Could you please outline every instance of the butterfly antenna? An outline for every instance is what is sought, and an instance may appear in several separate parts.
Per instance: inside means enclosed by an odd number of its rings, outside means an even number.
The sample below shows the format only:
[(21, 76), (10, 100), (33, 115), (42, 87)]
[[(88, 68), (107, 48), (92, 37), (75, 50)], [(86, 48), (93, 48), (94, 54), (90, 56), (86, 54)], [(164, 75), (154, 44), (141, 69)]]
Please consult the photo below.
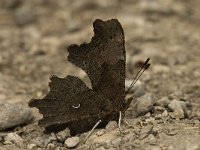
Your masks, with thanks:
[(126, 96), (128, 92), (132, 89), (135, 84), (145, 71), (145, 70), (149, 68), (150, 65), (149, 60), (150, 62), (150, 58), (148, 58), (142, 66), (141, 68), (136, 75), (133, 80), (131, 84), (126, 92)]

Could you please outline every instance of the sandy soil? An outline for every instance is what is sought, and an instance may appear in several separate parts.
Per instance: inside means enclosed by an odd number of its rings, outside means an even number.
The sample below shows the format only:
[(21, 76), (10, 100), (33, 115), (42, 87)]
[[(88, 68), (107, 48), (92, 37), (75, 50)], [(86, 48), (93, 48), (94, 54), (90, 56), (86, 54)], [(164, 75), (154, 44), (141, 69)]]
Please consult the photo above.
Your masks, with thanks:
[[(67, 52), (66, 47), (73, 43), (89, 42), (93, 34), (92, 25), (94, 19), (99, 18), (105, 20), (113, 18), (117, 18), (123, 26), (126, 38), (127, 64), (127, 80), (133, 77), (130, 72), (135, 73), (133, 64), (139, 60), (144, 60), (149, 57), (151, 58), (151, 66), (141, 79), (145, 93), (151, 93), (156, 101), (163, 97), (183, 99), (189, 102), (192, 106), (192, 111), (188, 117), (182, 119), (162, 118), (153, 120), (151, 123), (145, 123), (143, 116), (135, 119), (130, 113), (125, 117), (134, 127), (123, 124), (124, 135), (120, 135), (116, 130), (104, 132), (103, 137), (92, 140), (85, 144), (79, 143), (77, 149), (149, 149), (162, 149), (195, 150), (200, 149), (199, 140), (200, 142), (200, 27), (200, 1), (196, 0), (169, 0), (165, 1), (159, 0), (112, 0), (108, 1), (104, 0), (98, 0), (94, 1), (90, 0), (81, 1), (75, 0), (42, 0), (26, 0), (0, 0), (0, 100), (16, 104), (26, 105), (31, 98), (41, 98), (49, 91), (48, 84), (50, 75), (55, 74), (61, 77), (72, 74), (84, 79), (86, 74), (78, 68), (70, 64), (67, 60)], [(21, 135), (24, 141), (24, 150), (31, 139), (37, 137), (45, 137), (45, 136), (35, 122), (26, 126), (20, 127)], [(138, 135), (152, 127), (157, 133), (148, 135), (141, 139)], [(0, 149), (23, 149), (13, 145), (5, 145), (1, 142)], [(64, 148), (63, 143), (55, 142), (56, 147)], [(135, 120), (144, 121), (142, 125), (134, 124)], [(115, 141), (117, 146), (100, 138)], [(80, 139), (83, 139), (85, 135), (79, 135)], [(38, 116), (36, 110), (33, 110), (36, 116)], [(151, 118), (156, 118), (153, 114)], [(120, 142), (116, 140), (120, 137)], [(131, 106), (130, 110), (135, 108)]]

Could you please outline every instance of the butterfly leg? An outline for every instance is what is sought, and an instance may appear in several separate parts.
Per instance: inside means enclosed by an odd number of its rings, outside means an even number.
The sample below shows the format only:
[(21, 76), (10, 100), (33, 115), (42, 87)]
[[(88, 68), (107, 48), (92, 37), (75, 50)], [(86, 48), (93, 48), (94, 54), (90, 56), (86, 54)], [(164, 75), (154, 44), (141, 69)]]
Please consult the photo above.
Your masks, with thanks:
[(121, 125), (122, 117), (122, 113), (123, 112), (119, 111), (119, 115), (118, 126), (120, 132), (122, 133)]
[(103, 120), (99, 120), (90, 131), (86, 137), (84, 141), (85, 143), (86, 141), (90, 135), (91, 135), (94, 130), (102, 121)]

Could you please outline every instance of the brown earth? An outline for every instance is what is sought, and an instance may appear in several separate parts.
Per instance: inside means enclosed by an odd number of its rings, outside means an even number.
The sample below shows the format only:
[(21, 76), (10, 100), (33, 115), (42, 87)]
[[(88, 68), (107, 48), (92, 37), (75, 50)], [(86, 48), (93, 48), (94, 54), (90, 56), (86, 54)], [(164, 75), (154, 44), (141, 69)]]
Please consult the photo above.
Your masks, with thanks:
[[(97, 18), (105, 20), (113, 18), (117, 18), (123, 26), (126, 38), (127, 64), (127, 78), (133, 78), (129, 71), (131, 70), (135, 73), (134, 68), (132, 64), (140, 60), (144, 60), (149, 57), (151, 58), (151, 67), (141, 78), (146, 93), (151, 93), (156, 101), (163, 97), (183, 99), (189, 102), (192, 106), (192, 111), (188, 117), (183, 119), (163, 118), (153, 120), (151, 123), (146, 123), (144, 117), (135, 118), (129, 114), (124, 118), (134, 127), (122, 124), (124, 135), (119, 134), (118, 130), (106, 131), (101, 137), (96, 137), (96, 141), (91, 137), (86, 144), (79, 143), (77, 149), (148, 149), (158, 150), (156, 149), (170, 150), (174, 149), (183, 150), (195, 150), (200, 149), (200, 40), (200, 1), (196, 0), (169, 0), (165, 1), (159, 0), (112, 0), (108, 1), (104, 0), (98, 0), (94, 1), (90, 0), (81, 1), (75, 0), (42, 0), (26, 0), (0, 0), (0, 100), (16, 104), (26, 105), (31, 98), (41, 98), (47, 93), (48, 89), (49, 75), (55, 74), (61, 77), (71, 74), (78, 76), (84, 80), (86, 74), (78, 68), (70, 64), (67, 60), (67, 52), (66, 47), (73, 43), (89, 42), (93, 34), (92, 27), (92, 22)], [(24, 141), (24, 150), (32, 138), (49, 136), (43, 134), (40, 128), (35, 123), (20, 127), (21, 135)], [(0, 149), (23, 149), (13, 145), (5, 145), (1, 142)], [(56, 147), (59, 146), (64, 149), (62, 143), (55, 142)], [(81, 140), (85, 138), (85, 134), (79, 136)], [(37, 117), (38, 115), (34, 109), (34, 113)], [(142, 124), (134, 123), (136, 120)], [(156, 118), (153, 114), (151, 118)], [(152, 134), (147, 134), (152, 130)], [(147, 135), (143, 137), (143, 132)]]

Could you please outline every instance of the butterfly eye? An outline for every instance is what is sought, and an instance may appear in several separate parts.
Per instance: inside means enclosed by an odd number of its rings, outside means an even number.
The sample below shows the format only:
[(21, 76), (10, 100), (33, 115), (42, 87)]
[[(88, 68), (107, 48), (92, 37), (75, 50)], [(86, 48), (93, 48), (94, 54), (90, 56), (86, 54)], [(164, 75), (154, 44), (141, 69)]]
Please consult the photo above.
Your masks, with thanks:
[(122, 109), (126, 107), (126, 103), (123, 99), (120, 104), (121, 108)]

